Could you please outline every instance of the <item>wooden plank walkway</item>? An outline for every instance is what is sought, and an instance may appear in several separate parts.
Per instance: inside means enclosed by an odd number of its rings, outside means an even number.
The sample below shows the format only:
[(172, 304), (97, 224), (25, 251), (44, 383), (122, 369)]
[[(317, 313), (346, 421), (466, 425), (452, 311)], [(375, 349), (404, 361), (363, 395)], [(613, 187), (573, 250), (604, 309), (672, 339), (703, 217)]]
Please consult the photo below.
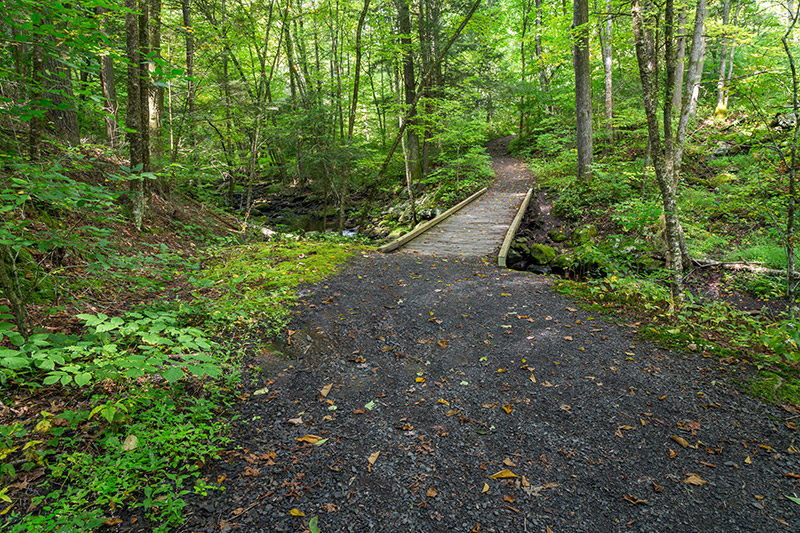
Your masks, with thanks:
[(412, 253), (439, 256), (476, 257), (484, 257), (497, 254), (510, 225), (533, 180), (533, 176), (524, 163), (507, 155), (508, 144), (512, 137), (507, 137), (490, 143), (488, 149), (493, 161), (492, 166), (496, 179), (485, 194), (444, 221), (411, 241), (401, 249), (407, 253)]

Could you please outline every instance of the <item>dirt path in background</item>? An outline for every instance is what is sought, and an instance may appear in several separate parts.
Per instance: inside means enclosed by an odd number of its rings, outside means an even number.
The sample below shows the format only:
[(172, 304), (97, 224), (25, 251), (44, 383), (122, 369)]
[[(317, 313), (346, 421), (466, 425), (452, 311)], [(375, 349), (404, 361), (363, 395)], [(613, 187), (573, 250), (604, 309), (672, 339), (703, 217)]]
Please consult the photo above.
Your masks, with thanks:
[(321, 532), (425, 532), (800, 531), (800, 507), (784, 496), (800, 496), (797, 414), (763, 404), (741, 393), (730, 382), (746, 380), (747, 372), (700, 355), (668, 352), (636, 339), (634, 326), (616, 325), (577, 309), (577, 304), (553, 292), (548, 278), (500, 269), (484, 259), (439, 258), (427, 255), (363, 253), (333, 279), (309, 288), (287, 333), (279, 343), (249, 336), (244, 382), (235, 409), (233, 441), (220, 460), (204, 467), (206, 482), (225, 488), (192, 499), (184, 532), (301, 532), (315, 516)]

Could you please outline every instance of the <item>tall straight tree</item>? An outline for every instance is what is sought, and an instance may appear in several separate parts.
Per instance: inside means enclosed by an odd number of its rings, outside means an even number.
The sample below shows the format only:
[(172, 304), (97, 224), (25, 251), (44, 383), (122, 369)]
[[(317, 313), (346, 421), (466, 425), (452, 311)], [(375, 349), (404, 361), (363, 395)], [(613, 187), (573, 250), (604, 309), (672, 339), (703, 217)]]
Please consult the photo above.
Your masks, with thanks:
[(591, 177), (591, 168), (593, 151), (592, 132), (591, 69), (589, 43), (589, 17), (588, 0), (573, 0), (573, 28), (574, 36), (573, 59), (575, 78), (575, 103), (577, 119), (577, 148), (578, 168), (577, 173), (579, 181), (588, 181)]
[(612, 45), (613, 21), (611, 12), (612, 6), (612, 0), (606, 0), (605, 4), (606, 12), (604, 17), (600, 21), (600, 30), (599, 30), (604, 77), (604, 98), (605, 126), (607, 141), (610, 145), (613, 141), (613, 58), (612, 54), (613, 50)]
[[(656, 177), (660, 189), (665, 227), (664, 234), (668, 267), (672, 270), (671, 290), (674, 303), (679, 304), (683, 301), (683, 272), (691, 263), (679, 217), (676, 191), (687, 127), (692, 106), (693, 95), (697, 88), (704, 50), (703, 31), (706, 14), (706, 0), (698, 0), (695, 16), (695, 24), (685, 87), (676, 87), (675, 17), (673, 0), (666, 0), (663, 14), (658, 9), (650, 0), (633, 0), (631, 8), (633, 31), (649, 137)], [(666, 76), (662, 115), (663, 119), (663, 140), (659, 125), (658, 103), (659, 99), (656, 67), (658, 60), (654, 33), (655, 21), (663, 15), (664, 23), (665, 60), (664, 65)], [(673, 128), (673, 117), (675, 113), (673, 95), (674, 91), (682, 91), (684, 95), (677, 128)]]
[[(126, 135), (130, 151), (130, 167), (132, 172), (140, 171), (143, 167), (142, 120), (141, 106), (142, 102), (141, 93), (139, 22), (139, 16), (137, 12), (137, 0), (125, 0), (126, 12), (125, 18), (126, 34), (126, 52), (128, 65), (127, 72), (127, 90), (128, 94), (127, 105), (126, 126), (128, 131)], [(131, 179), (130, 184), (130, 189), (132, 200), (134, 223), (138, 230), (142, 228), (144, 211), (144, 192), (142, 179)]]
[(411, 127), (407, 128), (406, 139), (406, 147), (409, 177), (410, 184), (422, 178), (422, 167), (420, 157), (420, 150), (419, 137), (413, 126), (416, 124), (416, 110), (413, 104), (417, 97), (417, 91), (415, 77), (414, 57), (412, 49), (411, 31), (410, 0), (397, 0), (399, 37), (402, 56), (402, 78), (406, 106), (410, 106), (408, 113)]

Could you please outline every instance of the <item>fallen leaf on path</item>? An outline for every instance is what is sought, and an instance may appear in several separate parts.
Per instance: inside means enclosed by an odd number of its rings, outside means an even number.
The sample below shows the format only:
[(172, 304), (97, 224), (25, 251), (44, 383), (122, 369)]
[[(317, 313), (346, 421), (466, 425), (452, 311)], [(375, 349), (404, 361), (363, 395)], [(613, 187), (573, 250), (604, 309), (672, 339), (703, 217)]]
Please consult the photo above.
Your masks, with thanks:
[(297, 517), (305, 517), (305, 513), (295, 508), (294, 508), (289, 511), (290, 516), (291, 515)]
[(657, 493), (662, 493), (664, 489), (659, 485), (655, 482), (653, 480), (652, 484), (653, 486), (653, 490)]
[(785, 477), (795, 479), (800, 479), (800, 474), (799, 474), (792, 472), (787, 472), (785, 475)]
[(503, 464), (506, 466), (510, 467), (514, 467), (517, 465), (509, 458), (507, 458), (503, 460)]
[(303, 424), (303, 422), (302, 417), (298, 417), (296, 418), (292, 418), (288, 420), (288, 423), (294, 425), (299, 425)]
[(332, 382), (331, 384), (325, 385), (320, 391), (320, 393), (323, 398), (327, 398), (327, 397), (331, 390), (333, 386)]
[(104, 521), (103, 525), (110, 527), (116, 526), (124, 521), (122, 519), (118, 517), (113, 517), (115, 518), (110, 518)]
[(481, 493), (485, 493), (489, 491), (490, 489), (488, 483), (484, 483), (484, 485), (481, 491)]
[(618, 426), (617, 431), (616, 429), (615, 435), (620, 438), (624, 438), (624, 436), (622, 432), (624, 430), (626, 431), (635, 429), (631, 426), (627, 425), (621, 425), (623, 426)]
[(434, 487), (430, 487), (426, 492), (426, 496), (429, 498), (434, 498), (437, 496), (438, 492), (436, 488)]
[(337, 512), (340, 508), (339, 506), (333, 503), (329, 503), (320, 507), (328, 513), (330, 513)]
[(513, 406), (510, 404), (505, 404), (507, 405), (503, 405), (502, 408), (507, 414), (510, 414), (513, 410)]
[(750, 456), (746, 456), (745, 461), (744, 459), (745, 464), (752, 464), (752, 460)]
[(567, 404), (561, 404), (560, 407), (561, 410), (566, 411), (570, 411), (572, 407)]
[(308, 434), (296, 439), (297, 441), (302, 442), (306, 442), (311, 444), (315, 444), (320, 441), (323, 440), (323, 437), (311, 434)]
[(372, 411), (376, 405), (374, 401), (371, 401), (364, 405), (364, 409)]
[(569, 341), (573, 341), (573, 337), (571, 336), (564, 336), (564, 340)]
[(674, 459), (678, 454), (678, 452), (673, 449), (669, 449), (669, 457), (670, 459)]
[(374, 465), (381, 452), (379, 451), (373, 453), (369, 456), (368, 461), (369, 465)]
[(482, 407), (487, 409), (496, 407), (499, 403), (499, 402), (490, 403), (486, 402), (484, 402), (483, 404), (482, 402)]
[(438, 403), (446, 406), (450, 406), (450, 402), (444, 399), (440, 399), (442, 398), (438, 399)]
[(701, 486), (709, 483), (705, 480), (703, 480), (699, 475), (691, 473), (693, 474), (686, 474), (687, 477), (684, 481), (684, 483), (693, 485), (697, 486)]
[(513, 495), (503, 495), (503, 500), (506, 502), (510, 503), (514, 503), (516, 500)]
[(641, 504), (647, 503), (647, 500), (638, 498), (634, 496), (629, 494), (625, 494), (624, 499), (629, 502), (636, 505)]
[(546, 381), (542, 383), (543, 388), (544, 387), (553, 387), (553, 385), (548, 381)]
[(358, 409), (353, 410), (353, 414), (358, 414), (356, 415), (364, 414), (366, 413), (366, 409), (362, 408)]
[(688, 441), (682, 437), (674, 435), (669, 436), (671, 439), (682, 447), (685, 448), (689, 446)]
[(533, 373), (531, 373), (529, 377), (530, 381), (535, 384), (537, 382), (535, 377)]
[(545, 490), (559, 487), (560, 485), (559, 483), (549, 482), (539, 486), (534, 486), (522, 487), (523, 491), (530, 496), (538, 497), (543, 490)]
[(268, 393), (269, 392), (269, 388), (267, 387), (263, 387), (265, 388), (259, 389), (257, 390), (252, 393), (254, 395), (252, 396), (264, 395)]
[(249, 477), (257, 477), (260, 475), (260, 471), (257, 469), (250, 467), (245, 467), (244, 472), (244, 476)]
[(420, 383), (424, 383), (426, 381), (425, 377), (416, 377), (415, 380), (415, 382)]
[(508, 469), (504, 469), (500, 471), (490, 476), (488, 476), (492, 479), (500, 479), (517, 478), (518, 476), (509, 470)]
[(437, 343), (440, 347), (444, 348), (448, 347), (449, 343), (449, 341), (445, 339), (437, 341)]
[(578, 310), (578, 309), (571, 307), (566, 307), (566, 311), (567, 310), (571, 312), (577, 312)]

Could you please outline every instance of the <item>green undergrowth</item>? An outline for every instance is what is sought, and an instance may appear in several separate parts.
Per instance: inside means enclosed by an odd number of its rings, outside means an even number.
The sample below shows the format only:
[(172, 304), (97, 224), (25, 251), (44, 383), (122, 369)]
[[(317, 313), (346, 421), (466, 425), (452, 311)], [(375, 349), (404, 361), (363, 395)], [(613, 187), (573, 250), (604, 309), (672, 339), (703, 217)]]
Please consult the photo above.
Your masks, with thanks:
[(658, 280), (626, 276), (611, 275), (605, 278), (580, 282), (561, 280), (556, 285), (556, 290), (582, 301), (585, 306), (593, 311), (622, 316), (625, 322), (639, 321), (639, 335), (653, 340), (669, 348), (699, 353), (706, 357), (712, 357), (727, 365), (753, 367), (756, 371), (748, 386), (753, 394), (771, 402), (800, 403), (800, 333), (796, 321), (788, 319), (771, 319), (765, 316), (754, 316), (739, 310), (726, 302), (714, 301), (689, 301), (678, 309), (671, 309), (669, 290)]
[[(169, 230), (186, 246), (177, 252), (164, 243), (139, 242), (129, 251), (123, 242), (109, 241), (106, 254), (82, 255), (80, 267), (46, 275), (50, 282), (30, 299), (53, 307), (43, 309), (54, 316), (64, 316), (65, 307), (51, 304), (54, 294), (75, 294), (73, 308), (92, 307), (102, 298), (129, 302), (127, 312), (115, 303), (110, 311), (77, 313), (70, 330), (54, 331), (35, 327), (27, 339), (18, 333), (9, 306), (0, 306), (0, 402), (10, 408), (0, 420), (0, 530), (17, 532), (62, 531), (92, 531), (136, 516), (141, 526), (153, 531), (172, 531), (180, 525), (188, 494), (225, 489), (218, 483), (202, 476), (202, 467), (227, 445), (231, 417), (227, 413), (238, 385), (241, 349), (225, 339), (227, 330), (256, 324), (265, 335), (274, 334), (288, 322), (297, 287), (326, 278), (355, 252), (364, 249), (360, 241), (326, 234), (304, 240), (294, 235), (278, 235), (273, 241), (235, 244), (230, 238), (207, 236), (199, 242), (189, 238), (199, 227), (194, 224)], [(114, 239), (112, 231), (102, 231), (104, 238)]]
[(323, 236), (318, 240), (298, 240), (292, 236), (281, 238), (275, 241), (221, 248), (210, 253), (203, 267), (192, 280), (198, 288), (193, 292), (195, 309), (202, 308), (209, 321), (222, 327), (258, 324), (261, 331), (272, 335), (285, 326), (289, 318), (291, 306), (296, 300), (296, 288), (301, 285), (316, 282), (330, 275), (356, 251), (362, 249), (362, 244)]

